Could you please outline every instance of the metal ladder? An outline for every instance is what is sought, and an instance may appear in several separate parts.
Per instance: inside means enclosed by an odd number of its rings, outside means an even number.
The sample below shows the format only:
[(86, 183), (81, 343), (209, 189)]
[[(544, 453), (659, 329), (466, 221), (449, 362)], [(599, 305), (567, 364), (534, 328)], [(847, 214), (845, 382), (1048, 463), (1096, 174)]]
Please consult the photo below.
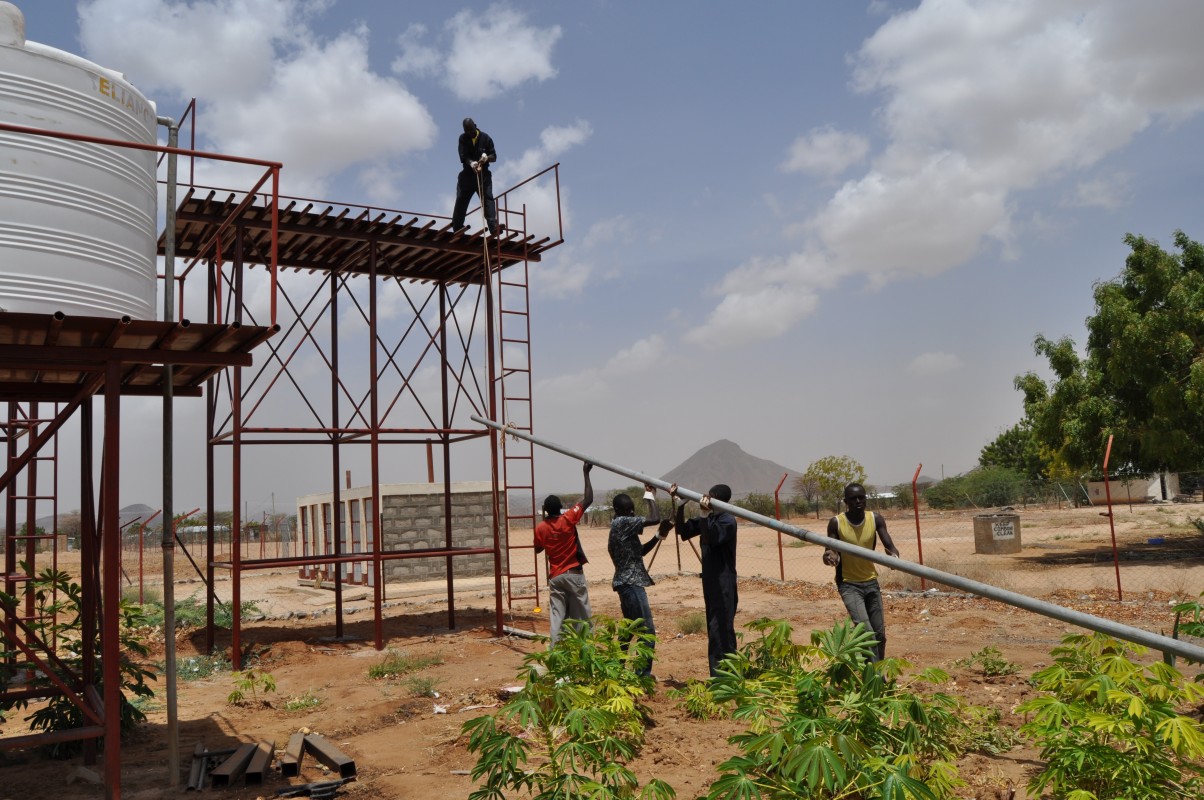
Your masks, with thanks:
[[(536, 517), (534, 477), (534, 445), (525, 440), (503, 435), (501, 440), (506, 550), (505, 576), (508, 607), (512, 610), (516, 602), (531, 601), (534, 608), (540, 606), (541, 576), (533, 539)], [(529, 434), (533, 433), (533, 414), (529, 288), (529, 263), (525, 260), (498, 274), (498, 324), (499, 328), (501, 421)]]
[[(39, 542), (50, 542), (51, 569), (58, 572), (58, 437), (56, 433), (43, 449), (50, 454), (32, 456), (24, 468), (24, 493), (18, 491), (21, 475), (14, 475), (5, 489), (3, 591), (18, 601), (13, 618), (30, 626), (48, 622), (51, 635), (50, 648), (56, 647), (54, 615), (39, 615), (33, 583), (38, 571)], [(9, 403), (1, 428), (0, 440), (5, 445), (6, 466), (11, 467), (19, 458), (18, 443), (23, 439), (27, 447), (33, 447), (40, 426), (53, 420), (39, 418), (37, 402), (29, 404)], [(51, 503), (51, 523), (49, 532), (38, 533), (37, 525), (38, 503)], [(49, 494), (39, 494), (40, 477), (38, 468), (40, 462), (48, 466), (48, 476), (43, 469), (41, 484), (49, 482), (52, 488)], [(8, 629), (8, 635), (17, 636), (15, 629)], [(24, 515), (24, 524), (19, 526), (17, 521)], [(52, 597), (49, 604), (54, 608), (56, 598)]]

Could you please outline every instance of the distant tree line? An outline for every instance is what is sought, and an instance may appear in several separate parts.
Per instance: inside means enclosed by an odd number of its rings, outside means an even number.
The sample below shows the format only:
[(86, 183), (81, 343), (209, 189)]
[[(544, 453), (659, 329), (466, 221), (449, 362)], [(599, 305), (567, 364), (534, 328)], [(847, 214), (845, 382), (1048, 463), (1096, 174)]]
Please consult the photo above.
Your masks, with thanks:
[(1113, 438), (1108, 470), (1113, 479), (1178, 471), (1182, 492), (1197, 492), (1204, 480), (1204, 247), (1179, 230), (1174, 233), (1174, 251), (1166, 251), (1153, 240), (1130, 234), (1123, 239), (1130, 249), (1120, 276), (1093, 286), (1095, 312), (1085, 320), (1088, 334), (1082, 355), (1070, 337), (1053, 340), (1039, 333), (1034, 340), (1034, 351), (1046, 359), (1053, 377), (1049, 382), (1031, 371), (1015, 378), (1014, 385), (1023, 395), (1024, 417), (983, 447), (975, 470), (937, 483), (925, 491), (924, 498), (933, 508), (1012, 505), (1024, 502), (1082, 501), (1081, 481), (1102, 476), (1105, 449)]

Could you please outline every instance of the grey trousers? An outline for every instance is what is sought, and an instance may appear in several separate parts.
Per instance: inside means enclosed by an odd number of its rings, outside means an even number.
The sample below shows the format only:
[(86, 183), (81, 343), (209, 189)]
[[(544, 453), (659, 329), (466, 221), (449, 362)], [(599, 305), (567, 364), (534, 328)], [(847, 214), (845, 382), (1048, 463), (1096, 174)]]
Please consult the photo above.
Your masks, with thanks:
[(554, 646), (558, 640), (564, 620), (569, 619), (588, 621), (592, 615), (588, 593), (588, 589), (583, 573), (567, 572), (550, 579), (548, 585), (550, 598), (550, 630), (551, 644)]
[(838, 587), (841, 598), (853, 622), (863, 624), (874, 633), (877, 642), (872, 660), (878, 661), (885, 657), (886, 636), (881, 591), (877, 580), (861, 582), (843, 581)]

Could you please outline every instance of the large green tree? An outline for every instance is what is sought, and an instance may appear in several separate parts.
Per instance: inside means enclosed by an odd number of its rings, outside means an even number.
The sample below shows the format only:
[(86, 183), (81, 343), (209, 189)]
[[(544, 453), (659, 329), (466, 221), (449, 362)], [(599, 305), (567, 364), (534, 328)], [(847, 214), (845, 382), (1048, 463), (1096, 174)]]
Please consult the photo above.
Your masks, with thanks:
[(1003, 467), (1016, 471), (1030, 480), (1043, 480), (1048, 478), (1048, 462), (1041, 452), (1041, 447), (1028, 420), (1023, 420), (1004, 431), (980, 451), (979, 462), (980, 467)]
[(1080, 357), (1071, 338), (1054, 341), (1038, 335), (1034, 350), (1047, 358), (1056, 379), (1048, 384), (1032, 373), (1017, 377), (1015, 386), (1024, 392), (1027, 418), (1038, 441), (1058, 460), (1078, 470), (1100, 465), (1108, 435), (1114, 436), (1111, 466), (1146, 472), (1198, 468), (1204, 461), (1204, 303), (1204, 248), (1181, 232), (1174, 233), (1175, 252), (1169, 252), (1144, 237), (1129, 235), (1124, 240), (1131, 250), (1120, 277), (1094, 286), (1095, 314), (1087, 319), (1088, 336), (1085, 357)]
[(802, 477), (795, 479), (795, 489), (802, 493), (811, 488), (815, 491), (815, 495), (830, 504), (832, 508), (838, 509), (845, 485), (854, 482), (865, 484), (867, 476), (861, 464), (850, 456), (827, 456), (810, 463)]

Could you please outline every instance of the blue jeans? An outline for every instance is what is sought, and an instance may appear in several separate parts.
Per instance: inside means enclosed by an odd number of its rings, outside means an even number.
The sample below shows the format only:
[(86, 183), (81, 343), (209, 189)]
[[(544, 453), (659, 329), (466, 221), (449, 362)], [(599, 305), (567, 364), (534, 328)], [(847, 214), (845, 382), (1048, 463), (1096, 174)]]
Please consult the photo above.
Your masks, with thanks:
[[(652, 614), (645, 588), (641, 586), (621, 585), (615, 589), (618, 595), (622, 612), (625, 619), (630, 620), (642, 620), (648, 632), (654, 636), (656, 632), (653, 622)], [(647, 676), (651, 674), (651, 659), (646, 663), (639, 665), (638, 674)], [(654, 650), (655, 640), (649, 644)]]
[(852, 621), (864, 625), (873, 632), (877, 641), (871, 660), (878, 661), (885, 657), (886, 638), (881, 591), (877, 579), (863, 582), (845, 581), (838, 585), (838, 591)]

